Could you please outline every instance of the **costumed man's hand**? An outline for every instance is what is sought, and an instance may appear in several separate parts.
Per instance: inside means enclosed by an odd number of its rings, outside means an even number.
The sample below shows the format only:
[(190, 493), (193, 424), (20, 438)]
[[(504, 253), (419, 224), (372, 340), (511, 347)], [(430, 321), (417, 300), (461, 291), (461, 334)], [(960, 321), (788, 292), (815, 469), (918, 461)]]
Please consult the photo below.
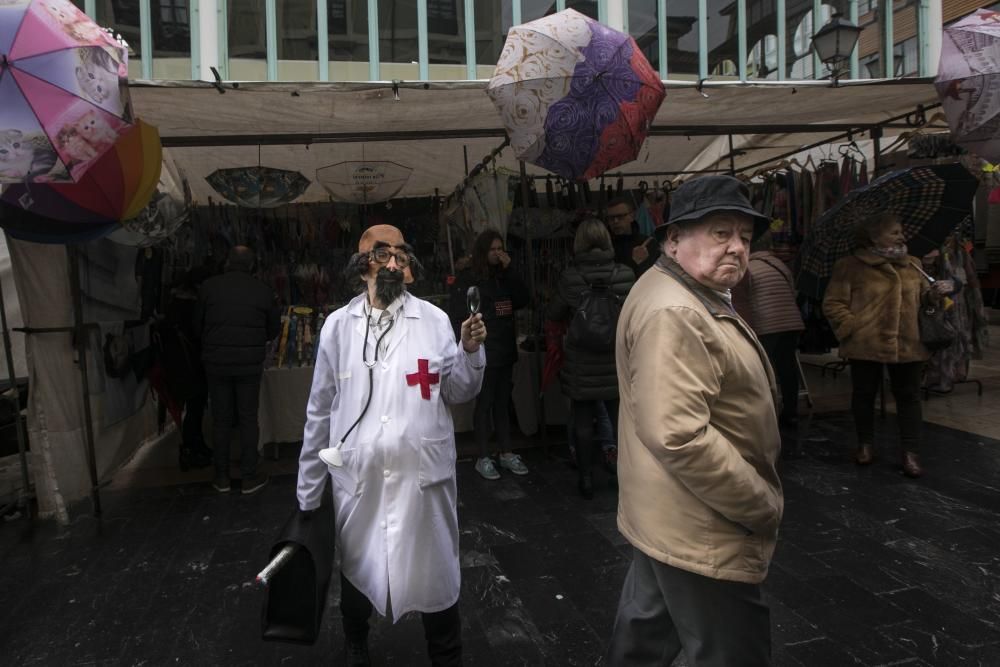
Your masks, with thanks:
[(461, 338), (463, 347), (467, 353), (474, 353), (478, 351), (481, 344), (485, 341), (487, 334), (485, 324), (482, 320), (482, 314), (476, 313), (462, 323), (461, 328)]

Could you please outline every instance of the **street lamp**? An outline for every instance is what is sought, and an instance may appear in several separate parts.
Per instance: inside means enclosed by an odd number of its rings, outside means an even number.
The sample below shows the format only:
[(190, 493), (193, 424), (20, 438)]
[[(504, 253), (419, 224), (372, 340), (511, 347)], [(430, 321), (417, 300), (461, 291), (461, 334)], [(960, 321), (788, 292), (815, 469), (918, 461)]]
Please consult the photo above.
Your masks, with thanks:
[(812, 38), (812, 47), (818, 58), (830, 68), (832, 84), (836, 86), (844, 65), (853, 52), (862, 29), (842, 17), (841, 13), (834, 13), (829, 20)]

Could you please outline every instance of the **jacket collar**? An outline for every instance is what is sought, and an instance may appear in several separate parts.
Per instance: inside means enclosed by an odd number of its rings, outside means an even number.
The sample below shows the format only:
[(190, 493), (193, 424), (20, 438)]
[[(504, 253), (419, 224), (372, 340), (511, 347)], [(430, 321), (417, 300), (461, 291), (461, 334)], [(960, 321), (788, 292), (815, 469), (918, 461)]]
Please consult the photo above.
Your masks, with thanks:
[[(420, 310), (417, 298), (412, 296), (409, 292), (404, 290), (402, 300), (394, 327), (394, 332), (388, 336), (388, 345), (385, 356), (388, 357), (397, 346), (403, 337), (400, 333), (407, 327), (402, 325), (403, 320), (420, 318)], [(366, 333), (368, 308), (366, 293), (362, 293), (353, 299), (347, 307), (349, 314), (356, 318), (354, 329), (357, 335), (364, 338)]]
[(756, 335), (745, 321), (737, 315), (735, 309), (714, 290), (699, 283), (692, 277), (672, 258), (664, 252), (657, 261), (655, 267), (675, 279), (698, 299), (714, 319), (726, 319), (733, 322), (756, 350), (766, 373), (773, 399), (777, 402), (777, 386), (772, 367), (764, 350)]
[(910, 256), (907, 255), (897, 260), (892, 260), (877, 254), (866, 248), (855, 250), (854, 254), (859, 260), (871, 266), (876, 267), (882, 265), (889, 264), (902, 267), (910, 265)]
[(731, 305), (720, 294), (698, 282), (692, 277), (669, 255), (661, 254), (657, 261), (656, 266), (679, 282), (699, 300), (713, 317), (726, 316), (733, 316), (735, 312)]

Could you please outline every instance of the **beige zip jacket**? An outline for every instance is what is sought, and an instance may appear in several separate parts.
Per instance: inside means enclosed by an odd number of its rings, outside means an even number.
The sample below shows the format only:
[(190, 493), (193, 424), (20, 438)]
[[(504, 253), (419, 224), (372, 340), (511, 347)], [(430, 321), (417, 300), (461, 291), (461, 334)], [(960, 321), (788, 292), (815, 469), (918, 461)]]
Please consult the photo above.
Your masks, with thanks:
[(663, 257), (636, 282), (623, 307), (617, 331), (617, 364), (620, 392), (618, 529), (636, 548), (660, 562), (711, 578), (748, 583), (763, 581), (774, 551), (784, 500), (775, 464), (780, 451), (773, 372), (755, 335), (721, 295), (695, 282), (671, 258)]

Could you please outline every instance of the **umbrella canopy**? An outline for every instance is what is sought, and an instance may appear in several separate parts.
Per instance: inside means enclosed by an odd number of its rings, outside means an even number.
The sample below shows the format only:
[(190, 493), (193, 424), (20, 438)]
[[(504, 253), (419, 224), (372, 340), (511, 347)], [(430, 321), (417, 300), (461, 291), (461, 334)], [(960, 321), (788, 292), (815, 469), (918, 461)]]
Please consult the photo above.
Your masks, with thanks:
[(978, 155), (991, 161), (1000, 160), (1000, 13), (981, 9), (943, 30), (941, 61), (935, 85), (955, 141)]
[(171, 237), (189, 218), (192, 199), (189, 183), (174, 161), (164, 156), (163, 164), (156, 190), (150, 202), (134, 217), (127, 219), (116, 229), (109, 234), (109, 239), (122, 245), (145, 247), (156, 245)]
[(0, 0), (0, 106), (0, 183), (66, 182), (79, 180), (92, 163), (112, 147), (119, 136), (133, 121), (127, 86), (127, 48), (98, 26), (68, 0)]
[(389, 161), (346, 161), (317, 169), (315, 178), (330, 194), (334, 200), (360, 204), (371, 204), (389, 200), (403, 188), (412, 172), (411, 168)]
[(21, 208), (41, 218), (68, 223), (118, 223), (139, 213), (147, 204), (155, 191), (160, 174), (162, 151), (158, 131), (152, 126), (139, 121), (122, 135), (111, 150), (99, 157), (77, 183), (21, 184), (7, 186), (1, 199), (5, 204)]
[(865, 187), (855, 190), (819, 218), (804, 240), (800, 253), (801, 265), (797, 283), (799, 291), (815, 298), (821, 298), (836, 261), (852, 252), (857, 223), (883, 212), (891, 212), (900, 219), (911, 256), (922, 256), (942, 245), (949, 234), (972, 213), (973, 201), (978, 185), (977, 179), (960, 164), (943, 164), (907, 168), (887, 173)]
[(311, 182), (299, 172), (259, 166), (218, 169), (205, 179), (213, 189), (228, 200), (240, 206), (251, 208), (271, 208), (292, 202), (304, 193)]
[(501, 115), (517, 157), (570, 179), (589, 179), (636, 158), (654, 117), (665, 96), (664, 86), (632, 37), (611, 29), (571, 8), (540, 19), (511, 28), (487, 92)]

